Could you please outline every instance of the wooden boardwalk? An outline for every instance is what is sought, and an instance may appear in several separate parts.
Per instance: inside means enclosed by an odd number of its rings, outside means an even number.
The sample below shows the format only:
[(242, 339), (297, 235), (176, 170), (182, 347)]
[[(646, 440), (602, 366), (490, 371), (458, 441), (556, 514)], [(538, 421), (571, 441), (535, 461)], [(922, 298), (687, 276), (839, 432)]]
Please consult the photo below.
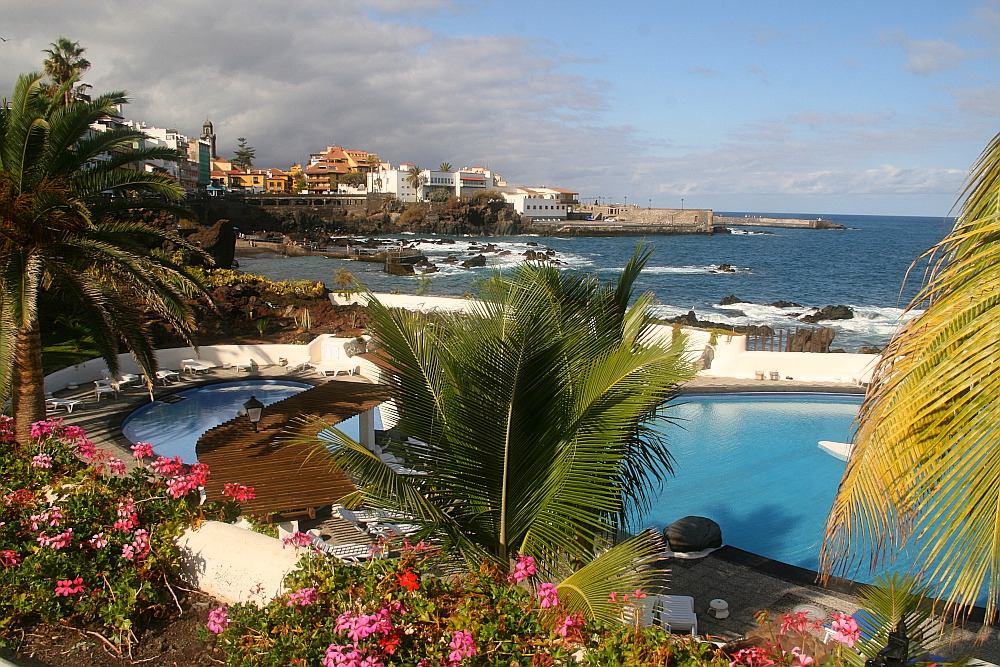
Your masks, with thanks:
[(257, 499), (242, 503), (244, 513), (275, 520), (290, 514), (312, 513), (315, 508), (333, 503), (356, 488), (344, 473), (330, 470), (328, 459), (321, 457), (309, 457), (310, 445), (288, 443), (289, 429), (301, 415), (312, 415), (334, 424), (373, 408), (386, 399), (385, 388), (380, 385), (333, 380), (266, 407), (255, 433), (245, 417), (235, 418), (206, 432), (196, 444), (198, 460), (209, 465), (211, 472), (205, 487), (209, 500), (221, 500), (224, 484), (232, 482), (254, 487)]

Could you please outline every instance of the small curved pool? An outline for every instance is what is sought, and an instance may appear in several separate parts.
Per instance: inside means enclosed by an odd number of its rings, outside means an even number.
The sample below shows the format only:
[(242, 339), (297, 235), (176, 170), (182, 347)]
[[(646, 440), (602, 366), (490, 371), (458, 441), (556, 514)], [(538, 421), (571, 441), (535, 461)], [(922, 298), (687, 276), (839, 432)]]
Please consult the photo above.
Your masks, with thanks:
[(861, 396), (829, 394), (752, 394), (682, 395), (669, 414), (682, 425), (667, 427), (668, 448), (674, 457), (675, 476), (664, 481), (662, 492), (653, 500), (651, 511), (639, 520), (639, 527), (652, 526), (661, 529), (686, 515), (707, 516), (720, 524), (724, 543), (788, 564), (816, 570), (825, 520), (847, 464), (818, 448), (818, 440), (850, 442), (852, 424), (861, 406)]
[(131, 442), (148, 442), (152, 444), (157, 455), (169, 458), (177, 455), (187, 464), (197, 463), (196, 444), (202, 433), (235, 417), (252, 395), (267, 406), (311, 388), (309, 384), (276, 380), (251, 380), (207, 385), (179, 392), (139, 408), (126, 418), (122, 426), (123, 435)]

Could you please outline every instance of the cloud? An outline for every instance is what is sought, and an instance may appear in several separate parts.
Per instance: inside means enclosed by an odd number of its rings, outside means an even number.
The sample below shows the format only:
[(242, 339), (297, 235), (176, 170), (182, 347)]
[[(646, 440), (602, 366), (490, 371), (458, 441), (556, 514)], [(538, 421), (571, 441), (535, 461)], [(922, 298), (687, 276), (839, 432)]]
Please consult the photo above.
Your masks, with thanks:
[(913, 40), (904, 33), (897, 31), (883, 33), (882, 42), (899, 46), (907, 56), (906, 69), (912, 73), (924, 76), (958, 68), (969, 55), (966, 51), (954, 43), (942, 40)]

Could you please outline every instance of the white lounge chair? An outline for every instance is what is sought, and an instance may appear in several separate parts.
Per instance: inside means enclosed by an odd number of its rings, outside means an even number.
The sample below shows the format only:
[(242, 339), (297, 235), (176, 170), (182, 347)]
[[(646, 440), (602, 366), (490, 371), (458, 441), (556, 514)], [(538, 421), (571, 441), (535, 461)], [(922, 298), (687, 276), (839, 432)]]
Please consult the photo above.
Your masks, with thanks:
[(68, 413), (72, 413), (75, 406), (83, 403), (83, 400), (73, 399), (65, 399), (50, 397), (45, 398), (47, 408), (51, 406), (51, 409), (56, 410), (60, 407), (65, 407), (67, 412)]
[(116, 380), (103, 379), (94, 381), (95, 387), (95, 399), (99, 402), (102, 395), (112, 394), (114, 398), (117, 398), (120, 389), (120, 385)]
[(246, 370), (247, 372), (251, 372), (254, 370), (255, 362), (250, 358), (243, 358), (238, 360), (235, 366), (236, 371)]
[(651, 595), (643, 599), (640, 608), (640, 622), (644, 625), (660, 625), (673, 634), (681, 633), (698, 634), (697, 625), (697, 616), (694, 610), (694, 599), (690, 596), (666, 595)]
[(183, 359), (181, 363), (182, 372), (194, 374), (201, 372), (207, 372), (216, 366), (199, 360), (191, 359)]
[(372, 544), (353, 543), (334, 545), (328, 544), (319, 537), (313, 536), (311, 540), (312, 545), (322, 552), (335, 557), (344, 562), (351, 563), (359, 563), (365, 560), (369, 560), (373, 557)]
[(341, 373), (346, 373), (350, 375), (354, 375), (359, 371), (360, 366), (357, 362), (353, 362), (349, 360), (339, 360), (335, 361), (324, 361), (319, 363), (311, 364), (314, 370), (321, 376), (335, 376)]
[(169, 384), (173, 381), (181, 381), (181, 375), (176, 371), (165, 369), (156, 371), (155, 375), (155, 379), (161, 382), (165, 385)]

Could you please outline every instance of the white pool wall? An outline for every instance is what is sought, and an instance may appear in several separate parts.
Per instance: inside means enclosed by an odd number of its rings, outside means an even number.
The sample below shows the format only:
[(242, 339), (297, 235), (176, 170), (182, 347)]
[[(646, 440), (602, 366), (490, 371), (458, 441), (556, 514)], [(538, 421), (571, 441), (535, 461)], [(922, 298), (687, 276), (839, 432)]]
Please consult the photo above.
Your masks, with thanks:
[[(277, 367), (281, 358), (287, 360), (289, 366), (302, 362), (315, 362), (336, 360), (347, 356), (342, 346), (356, 339), (322, 334), (305, 345), (269, 344), (249, 344), (202, 346), (196, 350), (192, 347), (170, 348), (157, 350), (156, 355), (159, 369), (180, 370), (182, 359), (196, 359), (221, 367), (227, 364), (234, 366), (238, 362), (250, 358), (260, 367)], [(50, 392), (67, 388), (69, 384), (87, 385), (101, 378), (106, 365), (103, 359), (97, 358), (53, 372), (45, 377), (45, 391)], [(124, 373), (140, 373), (140, 368), (129, 353), (118, 354), (119, 369)], [(359, 356), (357, 360), (363, 376), (373, 379), (378, 378), (378, 367)]]

